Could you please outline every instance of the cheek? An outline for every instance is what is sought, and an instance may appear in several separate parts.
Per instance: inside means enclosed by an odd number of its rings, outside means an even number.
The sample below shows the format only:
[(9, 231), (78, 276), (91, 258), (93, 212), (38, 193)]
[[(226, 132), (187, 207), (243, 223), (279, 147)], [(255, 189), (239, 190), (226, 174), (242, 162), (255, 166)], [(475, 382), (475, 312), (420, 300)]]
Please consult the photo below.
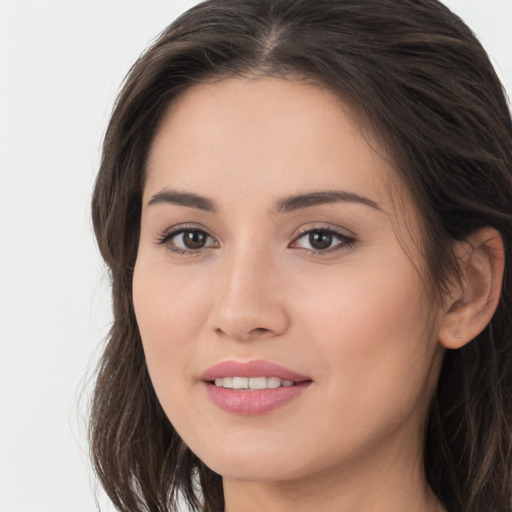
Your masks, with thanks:
[(189, 429), (189, 424), (181, 425), (180, 420), (196, 422), (201, 421), (201, 409), (192, 403), (188, 392), (198, 386), (194, 378), (194, 364), (197, 345), (194, 341), (200, 337), (200, 330), (204, 322), (207, 309), (204, 294), (199, 293), (199, 280), (191, 279), (183, 271), (179, 272), (172, 271), (166, 263), (149, 263), (140, 258), (135, 265), (133, 283), (133, 296), (135, 313), (142, 341), (148, 371), (157, 397), (171, 423), (177, 428), (181, 426), (182, 432)]
[(133, 281), (133, 296), (135, 313), (142, 340), (148, 368), (157, 392), (160, 384), (186, 372), (195, 347), (193, 341), (198, 339), (208, 311), (207, 300), (204, 293), (204, 284), (201, 279), (190, 279), (185, 272), (172, 273), (166, 264), (146, 265), (143, 261), (136, 264)]
[(386, 265), (385, 261), (354, 271), (340, 272), (325, 280), (324, 286), (317, 286), (318, 293), (303, 293), (303, 300), (299, 303), (301, 310), (296, 313), (297, 318), (309, 318), (300, 327), (305, 339), (314, 340), (315, 349), (311, 356), (318, 366), (323, 369), (322, 374), (332, 387), (334, 394), (336, 388), (346, 390), (343, 396), (350, 404), (343, 404), (353, 407), (352, 399), (367, 407), (371, 402), (392, 401), (394, 396), (409, 389), (412, 398), (426, 383), (435, 346), (436, 322), (430, 322), (430, 311), (431, 305), (422, 289), (422, 284), (410, 263), (399, 265), (394, 259), (394, 265)]
[(377, 271), (367, 267), (362, 273), (352, 271), (326, 280), (321, 293), (305, 295), (295, 317), (304, 319), (299, 327), (302, 338), (312, 346), (304, 348), (309, 362), (316, 370), (317, 383), (322, 392), (318, 394), (316, 419), (319, 428), (331, 440), (317, 448), (325, 452), (325, 457), (341, 457), (372, 439), (375, 443), (404, 428), (407, 417), (415, 427), (420, 429), (428, 409), (429, 400), (424, 398), (432, 394), (437, 370), (435, 352), (435, 326), (428, 321), (430, 304), (426, 299), (417, 275), (402, 266), (402, 272), (394, 272), (391, 266), (386, 273), (382, 271), (383, 266), (377, 266)]

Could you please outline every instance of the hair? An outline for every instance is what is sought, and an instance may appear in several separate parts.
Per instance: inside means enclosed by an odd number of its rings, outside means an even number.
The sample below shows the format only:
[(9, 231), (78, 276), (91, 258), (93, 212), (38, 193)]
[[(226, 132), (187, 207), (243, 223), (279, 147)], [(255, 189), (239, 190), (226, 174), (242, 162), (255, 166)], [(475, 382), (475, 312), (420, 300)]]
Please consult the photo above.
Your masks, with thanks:
[(90, 416), (91, 452), (96, 471), (109, 497), (120, 511), (170, 512), (182, 496), (193, 510), (220, 512), (224, 505), (221, 476), (206, 467), (181, 440), (161, 408), (149, 378), (132, 302), (132, 275), (137, 253), (145, 170), (149, 147), (169, 104), (184, 90), (209, 79), (262, 75), (314, 80), (352, 104), (385, 143), (397, 172), (413, 196), (419, 210), (427, 278), (435, 297), (441, 297), (458, 266), (452, 246), (486, 225), (498, 229), (505, 247), (505, 273), (500, 303), (490, 323), (480, 335), (459, 350), (447, 350), (424, 432), (424, 470), (430, 486), (448, 512), (511, 512), (512, 488), (512, 123), (504, 91), (482, 46), (467, 26), (445, 6), (435, 0), (210, 0), (193, 7), (168, 27), (132, 67), (117, 100), (106, 134), (92, 204), (93, 224), (99, 247), (111, 275), (114, 320), (99, 367)]

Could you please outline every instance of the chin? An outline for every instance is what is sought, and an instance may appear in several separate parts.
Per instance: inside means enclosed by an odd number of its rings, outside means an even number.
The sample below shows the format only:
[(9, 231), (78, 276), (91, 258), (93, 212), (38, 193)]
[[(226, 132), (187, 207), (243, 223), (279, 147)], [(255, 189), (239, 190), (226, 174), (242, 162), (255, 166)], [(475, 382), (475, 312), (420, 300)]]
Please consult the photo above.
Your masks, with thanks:
[[(249, 439), (243, 442), (231, 442), (227, 439), (222, 442), (212, 442), (211, 438), (198, 446), (193, 442), (189, 446), (199, 459), (214, 472), (225, 478), (246, 481), (276, 481), (291, 480), (307, 476), (307, 468), (312, 466), (297, 456), (299, 454), (307, 456), (296, 447), (286, 446), (283, 442), (265, 443), (254, 442)], [(218, 446), (217, 450), (212, 450), (212, 446)]]

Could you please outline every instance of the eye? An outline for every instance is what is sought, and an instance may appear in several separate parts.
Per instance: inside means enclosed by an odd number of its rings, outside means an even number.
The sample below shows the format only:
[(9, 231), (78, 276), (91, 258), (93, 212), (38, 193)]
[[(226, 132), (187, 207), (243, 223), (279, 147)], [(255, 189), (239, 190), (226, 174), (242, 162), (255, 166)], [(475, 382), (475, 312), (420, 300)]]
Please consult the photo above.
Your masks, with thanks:
[(304, 249), (316, 253), (327, 253), (333, 251), (340, 250), (344, 248), (351, 247), (355, 244), (356, 240), (352, 237), (347, 236), (328, 228), (318, 228), (305, 231), (294, 240), (290, 246), (290, 247)]
[(214, 247), (218, 247), (218, 244), (214, 238), (204, 231), (196, 228), (184, 228), (182, 227), (166, 233), (160, 238), (158, 239), (158, 243), (165, 246), (169, 251), (179, 253), (177, 254), (194, 253), (200, 251), (203, 249)]

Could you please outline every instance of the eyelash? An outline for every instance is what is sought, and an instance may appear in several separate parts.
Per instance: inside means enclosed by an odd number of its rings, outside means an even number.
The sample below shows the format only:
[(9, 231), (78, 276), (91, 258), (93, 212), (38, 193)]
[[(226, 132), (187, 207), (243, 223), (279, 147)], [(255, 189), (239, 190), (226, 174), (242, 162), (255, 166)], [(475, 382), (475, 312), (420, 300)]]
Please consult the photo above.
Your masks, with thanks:
[(174, 238), (181, 234), (188, 233), (199, 233), (211, 239), (212, 237), (206, 231), (195, 226), (180, 226), (180, 227), (167, 231), (157, 238), (157, 244), (165, 247), (171, 252), (180, 255), (187, 256), (191, 256), (199, 253), (207, 247), (203, 247), (196, 249), (189, 248), (185, 249), (176, 246), (169, 243)]
[[(325, 249), (314, 249), (302, 248), (307, 252), (314, 255), (324, 255), (352, 248), (356, 245), (357, 241), (355, 237), (345, 235), (333, 229), (325, 227), (309, 227), (307, 226), (302, 228), (298, 234), (289, 245), (288, 247), (301, 249), (296, 243), (307, 236), (311, 236), (314, 234), (322, 234), (331, 237), (333, 242), (337, 241), (334, 246), (331, 246)], [(184, 256), (193, 256), (213, 246), (206, 246), (196, 249), (189, 248), (185, 249), (169, 243), (176, 237), (181, 234), (188, 233), (194, 233), (203, 235), (210, 239), (214, 238), (205, 231), (195, 226), (182, 226), (167, 231), (158, 237), (156, 241), (158, 245), (165, 246), (172, 253)], [(218, 245), (212, 247), (217, 249)]]
[(356, 245), (357, 241), (355, 237), (342, 234), (338, 231), (327, 227), (312, 227), (306, 226), (302, 228), (289, 246), (292, 247), (301, 239), (316, 234), (322, 233), (331, 237), (333, 242), (338, 241), (334, 245), (329, 247), (326, 249), (304, 249), (314, 255), (325, 255), (352, 248)]

